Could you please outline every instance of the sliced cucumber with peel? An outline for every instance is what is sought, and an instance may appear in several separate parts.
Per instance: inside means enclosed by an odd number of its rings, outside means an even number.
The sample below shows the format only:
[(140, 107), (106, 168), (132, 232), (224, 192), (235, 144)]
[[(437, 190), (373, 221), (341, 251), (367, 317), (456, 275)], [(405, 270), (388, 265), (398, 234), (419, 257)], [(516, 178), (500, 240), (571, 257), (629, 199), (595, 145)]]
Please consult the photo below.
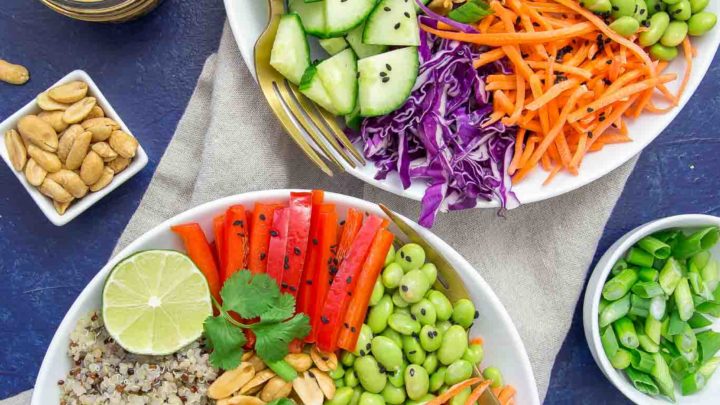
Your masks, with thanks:
[(368, 45), (363, 42), (363, 34), (365, 26), (366, 25), (362, 24), (348, 32), (346, 39), (359, 58), (364, 58), (385, 52), (387, 49), (387, 45)]
[(339, 115), (343, 115), (351, 113), (356, 104), (358, 91), (357, 68), (357, 59), (354, 53), (351, 49), (346, 49), (331, 57), (321, 62), (317, 66), (318, 74), (332, 101), (333, 106)]
[(320, 106), (333, 114), (337, 114), (329, 95), (321, 81), (316, 66), (310, 65), (306, 70), (299, 85), (299, 89), (301, 93)]
[(325, 1), (307, 2), (304, 0), (289, 0), (289, 8), (290, 12), (295, 13), (299, 15), (306, 33), (323, 38), (327, 36), (325, 9)]
[(360, 116), (360, 110), (359, 103), (357, 103), (356, 106), (350, 114), (345, 115), (345, 122), (348, 127), (354, 130), (358, 131), (361, 129), (361, 125), (363, 117)]
[(415, 1), (395, 0), (381, 0), (375, 7), (367, 18), (363, 35), (363, 40), (364, 44), (379, 45), (410, 46), (419, 46), (419, 30), (415, 8)]
[(341, 35), (361, 24), (366, 19), (368, 15), (374, 8), (376, 0), (325, 0), (326, 35), (332, 37)]
[(359, 92), (358, 101), (360, 108), (360, 115), (365, 117), (378, 116), (390, 113), (403, 105), (411, 93), (417, 78), (419, 66), (418, 49), (414, 47), (406, 47), (358, 60), (358, 67), (359, 76), (358, 83)]
[(331, 55), (334, 55), (345, 49), (349, 46), (347, 41), (342, 37), (338, 37), (334, 38), (320, 39), (319, 43), (322, 48)]
[(295, 84), (299, 84), (306, 69), (310, 64), (310, 53), (306, 35), (300, 18), (297, 14), (291, 13), (281, 16), (276, 35), (271, 52), (270, 59), (270, 64), (274, 68), (291, 82)]

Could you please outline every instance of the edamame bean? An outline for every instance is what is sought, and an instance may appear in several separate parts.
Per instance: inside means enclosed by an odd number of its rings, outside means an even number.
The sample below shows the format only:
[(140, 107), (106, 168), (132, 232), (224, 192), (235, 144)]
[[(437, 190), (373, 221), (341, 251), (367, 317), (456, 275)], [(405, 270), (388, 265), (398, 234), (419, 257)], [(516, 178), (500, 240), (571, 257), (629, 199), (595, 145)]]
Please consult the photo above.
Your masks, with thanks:
[[(359, 358), (355, 361), (354, 370), (360, 383), (365, 390), (372, 393), (381, 393), (387, 382), (387, 377), (385, 373), (381, 371), (377, 361), (371, 356), (364, 356)], [(346, 372), (346, 384), (347, 382), (347, 374)]]
[(401, 247), (397, 252), (395, 258), (395, 262), (399, 264), (406, 272), (415, 269), (419, 269), (424, 264), (426, 256), (424, 250), (420, 245), (414, 243), (410, 243)]
[(405, 402), (405, 405), (424, 405), (429, 402), (435, 398), (437, 398), (433, 395), (428, 393), (423, 396), (417, 400), (410, 400)]
[(380, 335), (388, 338), (392, 340), (398, 347), (402, 349), (402, 335), (401, 335), (397, 332), (391, 328), (385, 328)]
[[(334, 380), (333, 380), (336, 388), (341, 388), (346, 386), (343, 378), (338, 379)], [(351, 386), (350, 388), (352, 388)]]
[(661, 44), (667, 47), (674, 47), (678, 45), (683, 41), (687, 34), (688, 30), (688, 26), (686, 22), (682, 21), (673, 20), (669, 24), (667, 28), (663, 34), (660, 40)]
[(404, 313), (396, 312), (389, 316), (388, 325), (393, 329), (399, 333), (403, 335), (411, 335), (415, 333), (419, 333), (420, 329), (420, 325), (417, 321), (413, 320), (410, 316)]
[(609, 0), (582, 0), (581, 2), (582, 6), (591, 11), (595, 13), (606, 13), (611, 11), (612, 5)]
[(405, 387), (409, 398), (413, 400), (417, 400), (428, 393), (429, 385), (429, 376), (426, 370), (421, 366), (414, 364), (407, 366), (405, 373)]
[(385, 287), (389, 289), (393, 289), (398, 287), (401, 279), (404, 274), (404, 271), (400, 265), (394, 262), (393, 262), (388, 265), (384, 268), (382, 275), (382, 282)]
[(473, 371), (473, 367), (471, 363), (465, 360), (460, 359), (450, 364), (447, 368), (445, 379), (445, 383), (449, 385), (453, 385), (457, 383), (465, 380), (471, 377)]
[(391, 371), (387, 372), (388, 380), (389, 383), (396, 387), (404, 387), (404, 374), (407, 364), (405, 360), (403, 360), (403, 364), (400, 369), (399, 369), (394, 372)]
[(372, 333), (379, 333), (385, 330), (387, 327), (388, 320), (394, 309), (394, 305), (390, 296), (386, 294), (378, 302), (378, 303), (369, 310), (367, 318), (367, 324)]
[(668, 5), (671, 5), (676, 4), (682, 0), (663, 0), (664, 3)]
[(434, 326), (430, 325), (426, 325), (422, 327), (419, 335), (420, 343), (424, 350), (429, 352), (433, 352), (439, 349), (441, 345), (442, 341), (442, 337), (439, 331)]
[(692, 16), (691, 7), (689, 0), (682, 0), (674, 5), (669, 6), (667, 10), (669, 15), (675, 20), (686, 21)]
[(439, 362), (435, 353), (428, 353), (425, 360), (422, 364), (423, 368), (429, 373), (427, 374), (431, 374), (435, 372), (438, 366)]
[(619, 18), (612, 22), (609, 26), (612, 30), (621, 35), (625, 37), (628, 37), (635, 34), (639, 30), (640, 24), (635, 18), (626, 16), (624, 16)]
[(465, 330), (462, 326), (456, 325), (452, 325), (444, 335), (440, 348), (438, 350), (438, 359), (443, 364), (448, 365), (461, 358), (468, 346), (467, 335)]
[(701, 12), (706, 8), (709, 3), (709, 0), (690, 0), (691, 9), (691, 13), (694, 15)]
[(500, 387), (504, 385), (503, 380), (502, 374), (498, 368), (494, 367), (487, 367), (483, 372), (483, 377), (486, 379), (491, 380), (491, 387), (496, 388)]
[(430, 380), (430, 391), (435, 392), (439, 390), (445, 383), (445, 379), (447, 368), (443, 366), (439, 368), (431, 375)]
[(651, 16), (658, 12), (663, 11), (665, 6), (664, 5), (661, 0), (645, 0), (646, 6), (648, 11), (648, 15)]
[(612, 17), (616, 19), (625, 16), (633, 16), (635, 9), (635, 4), (636, 6), (635, 0), (610, 0), (612, 5), (612, 14), (611, 12)]
[(439, 333), (440, 337), (441, 338), (447, 331), (452, 325), (452, 323), (447, 320), (437, 322), (435, 326)]
[(411, 364), (420, 365), (425, 361), (426, 357), (426, 352), (416, 338), (411, 336), (403, 336), (403, 351), (407, 359)]
[(396, 251), (394, 246), (392, 244), (389, 249), (385, 260), (384, 267), (386, 267), (392, 263), (394, 262), (395, 258)]
[(345, 371), (343, 367), (337, 367), (333, 370), (329, 370), (328, 374), (331, 378), (335, 380), (343, 378)]
[(353, 395), (354, 389), (350, 387), (341, 387), (336, 389), (335, 394), (332, 400), (325, 401), (325, 405), (349, 405)]
[(403, 404), (406, 398), (405, 389), (398, 387), (389, 384), (386, 385), (381, 394), (384, 399), (386, 403), (393, 405), (399, 405)]
[(422, 325), (431, 325), (435, 324), (437, 318), (435, 308), (430, 301), (426, 299), (423, 299), (418, 302), (412, 305), (410, 309), (411, 313), (415, 316), (417, 321)]
[(352, 353), (356, 356), (364, 356), (371, 353), (371, 342), (373, 338), (373, 333), (371, 329), (367, 324), (362, 324), (358, 337), (355, 349), (356, 350)]
[(452, 321), (457, 324), (467, 329), (471, 326), (475, 318), (476, 310), (474, 305), (471, 300), (465, 299), (460, 299), (454, 304), (452, 316)]
[(471, 394), (471, 388), (467, 387), (460, 392), (455, 396), (447, 403), (450, 405), (464, 405), (467, 400)]
[(371, 307), (376, 305), (384, 295), (385, 291), (385, 288), (380, 278), (377, 278), (368, 304)]
[(404, 274), (404, 275), (401, 279), (400, 285), (398, 290), (402, 299), (409, 303), (416, 303), (422, 299), (431, 287), (427, 277), (419, 270), (411, 270)]
[(358, 405), (360, 397), (363, 392), (362, 388), (360, 387), (355, 387), (354, 389), (353, 396), (351, 400), (349, 405)]
[(354, 388), (354, 387), (358, 386), (359, 382), (356, 371), (353, 369), (348, 369), (345, 373), (344, 380), (345, 386)]
[(478, 344), (470, 344), (463, 355), (463, 359), (468, 361), (473, 364), (477, 364), (481, 363), (484, 358), (484, 350), (482, 345)]
[(655, 43), (650, 49), (650, 55), (654, 58), (663, 61), (670, 61), (674, 59), (678, 56), (678, 51), (676, 47), (667, 47), (659, 43)]
[(705, 34), (715, 26), (717, 22), (717, 17), (714, 13), (708, 12), (700, 12), (693, 15), (688, 21), (688, 33), (693, 36), (700, 36)]
[(421, 272), (425, 275), (428, 280), (430, 285), (432, 286), (436, 282), (437, 278), (437, 267), (432, 263), (425, 263), (420, 269)]
[(365, 392), (361, 394), (358, 405), (385, 405), (385, 401), (382, 395), (377, 394), (375, 393)]
[(447, 297), (441, 291), (433, 290), (428, 294), (427, 298), (435, 307), (437, 318), (440, 321), (445, 321), (449, 319), (452, 315), (452, 305)]
[(372, 352), (377, 361), (387, 369), (393, 371), (399, 369), (403, 363), (403, 354), (400, 346), (395, 344), (391, 339), (383, 336), (377, 336), (372, 339)]
[(405, 308), (409, 306), (410, 304), (401, 297), (399, 289), (393, 293), (392, 297), (392, 301), (395, 307), (400, 308)]
[(355, 360), (355, 356), (350, 352), (344, 351), (342, 355), (341, 356), (341, 364), (345, 366), (345, 367), (349, 367), (353, 366)]
[(648, 17), (648, 11), (647, 6), (645, 2), (645, 0), (635, 0), (636, 8), (635, 6), (633, 17), (635, 19), (640, 23), (644, 22)]
[(639, 44), (646, 47), (651, 46), (658, 42), (669, 25), (670, 19), (669, 15), (665, 12), (656, 12), (649, 20), (649, 25), (646, 31), (641, 32), (639, 35)]

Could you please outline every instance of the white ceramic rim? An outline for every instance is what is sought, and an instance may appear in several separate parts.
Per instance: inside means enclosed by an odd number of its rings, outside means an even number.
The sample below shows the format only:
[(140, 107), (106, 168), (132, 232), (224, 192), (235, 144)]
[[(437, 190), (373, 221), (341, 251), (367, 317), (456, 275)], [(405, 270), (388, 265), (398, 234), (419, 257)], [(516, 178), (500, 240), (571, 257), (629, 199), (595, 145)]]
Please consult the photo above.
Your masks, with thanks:
[[(63, 216), (57, 213), (50, 198), (46, 197), (35, 187), (28, 183), (23, 173), (14, 170), (10, 161), (4, 142), (2, 142), (0, 153), (8, 168), (23, 186), (40, 209), (50, 222), (57, 226), (63, 226), (84, 212), (100, 200), (136, 174), (148, 164), (148, 156), (140, 144), (135, 156), (126, 169), (114, 177), (110, 184), (96, 192), (90, 192), (81, 199), (74, 200)], [(89, 94), (97, 98), (97, 104), (103, 108), (106, 116), (116, 121), (124, 132), (134, 135), (125, 124), (102, 93), (99, 88), (89, 75), (84, 70), (74, 70), (47, 88), (49, 89), (71, 81), (80, 80), (86, 82), (89, 87)], [(5, 131), (17, 128), (17, 123), (23, 116), (40, 112), (41, 110), (33, 99), (19, 110), (5, 120), (0, 125), (0, 133), (4, 135)]]
[[(600, 338), (600, 329), (597, 315), (603, 286), (614, 264), (618, 260), (638, 241), (648, 235), (665, 229), (678, 228), (693, 228), (714, 225), (720, 227), (720, 217), (702, 214), (683, 214), (655, 220), (637, 227), (626, 234), (613, 244), (601, 258), (592, 273), (584, 299), (583, 306), (583, 316), (584, 330), (587, 343), (590, 347), (594, 359), (598, 366), (611, 383), (629, 399), (638, 404), (647, 404), (660, 405), (667, 404), (667, 401), (652, 398), (636, 390), (624, 375), (613, 367), (603, 350)], [(595, 286), (593, 290), (589, 290), (591, 286)]]
[[(74, 329), (76, 320), (81, 316), (82, 306), (86, 299), (101, 289), (105, 279), (115, 264), (140, 248), (146, 241), (168, 231), (171, 225), (193, 221), (208, 212), (221, 212), (224, 208), (240, 201), (277, 200), (287, 199), (290, 191), (299, 190), (282, 189), (276, 190), (257, 191), (226, 197), (197, 206), (166, 220), (139, 237), (112, 258), (107, 263), (93, 278), (76, 299), (64, 317), (52, 339), (42, 363), (36, 380), (31, 405), (49, 405), (42, 401), (52, 395), (48, 390), (57, 390), (57, 386), (51, 380), (50, 371), (51, 355), (59, 352), (64, 354), (70, 332)], [(509, 346), (518, 351), (517, 355), (521, 360), (519, 367), (527, 392), (519, 392), (518, 396), (523, 399), (517, 403), (540, 405), (539, 396), (534, 376), (527, 353), (519, 334), (505, 308), (491, 288), (477, 271), (455, 250), (430, 231), (403, 217), (422, 236), (439, 251), (443, 253), (466, 283), (470, 279), (486, 292), (489, 305), (507, 326), (510, 336)], [(326, 191), (325, 198), (327, 202), (343, 203), (380, 216), (386, 217), (376, 204), (353, 197)]]

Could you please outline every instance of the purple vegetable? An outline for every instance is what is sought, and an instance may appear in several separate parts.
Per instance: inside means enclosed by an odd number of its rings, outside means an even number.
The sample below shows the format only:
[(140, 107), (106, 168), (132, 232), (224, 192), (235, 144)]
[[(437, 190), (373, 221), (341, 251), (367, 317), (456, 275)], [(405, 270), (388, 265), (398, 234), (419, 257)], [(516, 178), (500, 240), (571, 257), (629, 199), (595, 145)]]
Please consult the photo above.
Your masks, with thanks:
[[(429, 185), (423, 198), (419, 224), (431, 228), (438, 210), (459, 210), (475, 207), (478, 201), (498, 201), (503, 209), (516, 207), (519, 203), (511, 189), (511, 181), (506, 169), (512, 157), (515, 134), (515, 127), (506, 127), (499, 122), (483, 127), (492, 112), (492, 106), (489, 102), (484, 80), (488, 74), (507, 70), (502, 61), (478, 70), (473, 67), (473, 61), (481, 53), (473, 45), (442, 39), (421, 31), (420, 59), (421, 64), (417, 81), (409, 98), (403, 106), (388, 115), (364, 119), (359, 133), (351, 134), (355, 140), (362, 140), (364, 156), (379, 168), (375, 179), (384, 179), (389, 172), (397, 171), (404, 187), (409, 188), (412, 179), (424, 178)], [(420, 16), (422, 22), (433, 23), (427, 16)]]
[(440, 21), (449, 25), (463, 32), (468, 33), (476, 33), (480, 32), (473, 26), (467, 24), (461, 23), (450, 18), (436, 13), (429, 8), (420, 0), (415, 0), (416, 3), (421, 10), (428, 16), (437, 21)]

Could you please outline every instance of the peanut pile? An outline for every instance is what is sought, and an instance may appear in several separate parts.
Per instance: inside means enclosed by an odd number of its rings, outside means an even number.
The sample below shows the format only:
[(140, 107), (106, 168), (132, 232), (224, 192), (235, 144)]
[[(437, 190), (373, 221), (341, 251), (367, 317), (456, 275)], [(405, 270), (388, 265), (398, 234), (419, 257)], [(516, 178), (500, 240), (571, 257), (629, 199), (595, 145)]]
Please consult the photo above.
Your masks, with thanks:
[(62, 216), (74, 200), (82, 198), (89, 192), (97, 192), (110, 184), (114, 176), (126, 168), (136, 153), (139, 144), (134, 137), (121, 130), (119, 124), (112, 119), (105, 116), (105, 112), (97, 103), (96, 98), (88, 95), (88, 85), (80, 80), (60, 85), (38, 95), (36, 102), (42, 111), (36, 115), (23, 116), (18, 122), (16, 130), (12, 129), (5, 133), (5, 145), (13, 167), (17, 171), (24, 171), (27, 181), (52, 200), (57, 212)]

